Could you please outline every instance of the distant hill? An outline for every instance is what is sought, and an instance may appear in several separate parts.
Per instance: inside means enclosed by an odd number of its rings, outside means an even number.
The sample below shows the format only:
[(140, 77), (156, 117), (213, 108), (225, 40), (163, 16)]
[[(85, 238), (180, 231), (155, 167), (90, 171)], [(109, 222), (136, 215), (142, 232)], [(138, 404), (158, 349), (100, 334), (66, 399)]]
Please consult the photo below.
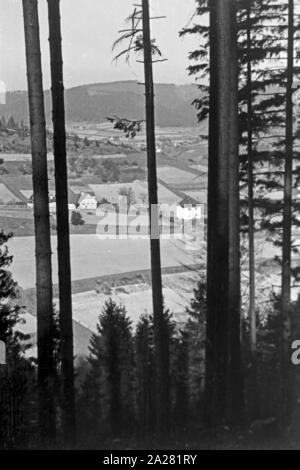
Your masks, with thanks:
[[(67, 122), (91, 122), (100, 123), (106, 121), (106, 117), (116, 114), (121, 117), (140, 119), (144, 119), (144, 88), (135, 81), (110, 82), (109, 83), (85, 85), (66, 90), (66, 110)], [(199, 95), (199, 91), (195, 85), (156, 84), (155, 88), (156, 100), (156, 122), (159, 127), (191, 127), (197, 125), (196, 112), (191, 102)], [(11, 115), (18, 121), (28, 122), (28, 110), (27, 95), (25, 91), (7, 92), (6, 104), (0, 104), (0, 115), (8, 119)], [(45, 100), (47, 120), (50, 124), (51, 116), (51, 106), (50, 91), (45, 91)]]

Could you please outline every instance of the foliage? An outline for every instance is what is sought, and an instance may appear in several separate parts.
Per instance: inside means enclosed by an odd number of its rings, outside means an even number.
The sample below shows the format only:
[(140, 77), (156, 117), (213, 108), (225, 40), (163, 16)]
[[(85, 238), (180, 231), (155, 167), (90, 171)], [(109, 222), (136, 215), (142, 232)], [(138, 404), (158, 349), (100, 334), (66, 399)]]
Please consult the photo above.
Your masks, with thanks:
[(125, 188), (120, 188), (119, 192), (119, 196), (122, 197), (126, 198), (127, 206), (128, 210), (129, 210), (131, 206), (135, 204), (136, 201), (134, 191), (133, 192), (132, 188), (129, 188), (123, 187)]
[[(123, 50), (115, 56), (114, 60), (118, 60), (120, 57), (125, 56), (126, 62), (130, 63), (130, 57), (132, 52), (137, 53), (142, 52), (144, 48), (142, 24), (142, 11), (135, 7), (133, 13), (128, 17), (126, 21), (130, 24), (130, 28), (122, 31), (120, 31), (121, 35), (113, 44), (113, 50), (115, 50), (119, 45), (125, 41), (128, 41), (128, 47)], [(162, 54), (159, 48), (155, 43), (155, 39), (151, 40), (152, 54), (154, 56), (156, 55), (161, 56)]]
[[(283, 191), (283, 185), (285, 150), (285, 138), (284, 134), (286, 97), (284, 92), (286, 80), (286, 67), (274, 67), (271, 63), (287, 55), (287, 4), (279, 1), (269, 0), (262, 2), (258, 0), (238, 0), (238, 24), (239, 93), (240, 154), (241, 208), (241, 231), (247, 231), (248, 223), (248, 201), (245, 195), (245, 186), (248, 180), (247, 153), (245, 149), (247, 142), (247, 100), (249, 90), (247, 80), (247, 58), (250, 53), (252, 69), (251, 95), (253, 103), (252, 130), (253, 134), (254, 182), (254, 204), (256, 212), (260, 214), (255, 229), (267, 232), (269, 241), (273, 241), (276, 246), (281, 246), (283, 201), (281, 197), (278, 201), (271, 201), (270, 196), (273, 191)], [(206, 82), (209, 77), (209, 26), (205, 23), (209, 12), (209, 4), (207, 0), (197, 0), (197, 7), (196, 12), (192, 20), (201, 19), (189, 25), (180, 32), (181, 36), (189, 34), (199, 37), (201, 45), (189, 54), (191, 64), (188, 68), (189, 74), (197, 76), (200, 97), (195, 99), (194, 104), (198, 112), (198, 121), (204, 121), (208, 118), (209, 110), (209, 87)], [(293, 205), (294, 214), (293, 219), (293, 227), (299, 227), (299, 221), (296, 214), (299, 210), (299, 202), (294, 200)], [(297, 187), (299, 168), (294, 168), (293, 186)], [(247, 42), (247, 30), (250, 26), (251, 34), (250, 51)], [(295, 67), (295, 83), (299, 76), (299, 67)], [(295, 161), (299, 158), (300, 154), (295, 147), (294, 152)], [(299, 18), (295, 20), (295, 32), (299, 26)], [(250, 25), (248, 19), (248, 9), (250, 3)]]
[(24, 354), (30, 346), (28, 343), (29, 337), (18, 332), (18, 325), (22, 320), (18, 288), (9, 269), (13, 259), (8, 252), (7, 243), (13, 235), (0, 232), (0, 340), (6, 344), (7, 366), (0, 366), (0, 413), (1, 417), (0, 426), (0, 448), (13, 447), (21, 444), (25, 446), (28, 439), (28, 430), (26, 422), (32, 410), (29, 404), (30, 394), (34, 392), (34, 370), (30, 361), (26, 360)]
[(92, 157), (84, 156), (86, 157), (78, 157), (74, 156), (69, 159), (69, 166), (71, 173), (79, 177), (86, 175), (94, 174), (99, 177), (99, 181), (103, 183), (111, 182), (115, 182), (119, 181), (120, 173), (118, 166), (115, 162), (109, 159), (99, 160)]
[(155, 391), (154, 380), (154, 336), (152, 319), (148, 315), (144, 315), (140, 319), (137, 325), (135, 337), (136, 373), (137, 412), (137, 423), (140, 431), (144, 439), (149, 438), (155, 426), (153, 409), (154, 410), (155, 405), (154, 398)]
[(142, 123), (146, 121), (142, 120), (131, 120), (124, 118), (120, 118), (116, 116), (112, 117), (107, 117), (108, 121), (114, 124), (114, 129), (122, 131), (125, 133), (127, 138), (134, 138), (142, 129)]
[(76, 211), (73, 211), (71, 217), (71, 224), (75, 226), (81, 226), (85, 223), (80, 212)]
[(93, 408), (88, 410), (84, 417), (86, 423), (93, 422), (93, 432), (108, 433), (113, 436), (119, 436), (134, 425), (134, 404), (133, 383), (134, 359), (132, 330), (131, 323), (124, 308), (109, 300), (105, 305), (99, 317), (99, 322), (97, 326), (97, 334), (92, 335), (90, 346), (89, 366), (90, 370), (83, 387), (83, 397), (93, 404)]

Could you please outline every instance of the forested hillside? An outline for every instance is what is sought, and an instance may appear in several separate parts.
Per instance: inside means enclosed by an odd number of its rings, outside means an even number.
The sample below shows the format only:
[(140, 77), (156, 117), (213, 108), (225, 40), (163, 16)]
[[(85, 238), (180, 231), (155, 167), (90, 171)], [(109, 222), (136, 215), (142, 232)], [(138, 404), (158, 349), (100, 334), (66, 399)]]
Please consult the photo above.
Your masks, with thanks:
[[(144, 119), (144, 88), (134, 81), (118, 82), (86, 85), (66, 90), (66, 112), (67, 122), (105, 122), (107, 116), (116, 114), (134, 119)], [(195, 85), (184, 85), (178, 86), (171, 84), (156, 84), (156, 90), (157, 104), (156, 111), (157, 125), (169, 127), (189, 127), (197, 125), (196, 112), (192, 106), (192, 102), (195, 98), (195, 94), (199, 93)], [(8, 119), (12, 116), (19, 121), (28, 122), (28, 110), (27, 95), (25, 91), (7, 93), (6, 104), (0, 104), (0, 115)], [(51, 119), (51, 106), (50, 91), (45, 91), (45, 98), (46, 116), (49, 123)]]

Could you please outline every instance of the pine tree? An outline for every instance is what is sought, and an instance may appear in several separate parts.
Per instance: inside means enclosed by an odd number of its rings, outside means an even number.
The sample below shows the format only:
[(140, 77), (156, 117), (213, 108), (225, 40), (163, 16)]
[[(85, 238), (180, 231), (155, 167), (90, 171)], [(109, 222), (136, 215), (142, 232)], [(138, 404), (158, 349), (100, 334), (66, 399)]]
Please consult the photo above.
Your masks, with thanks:
[(8, 121), (7, 124), (7, 128), (11, 130), (18, 130), (19, 128), (19, 127), (15, 120), (13, 116), (11, 116)]
[(28, 343), (29, 337), (18, 332), (18, 324), (21, 320), (21, 309), (19, 305), (19, 293), (17, 284), (13, 280), (12, 275), (9, 269), (13, 259), (8, 252), (7, 243), (12, 236), (11, 234), (5, 235), (2, 230), (0, 233), (0, 340), (6, 345), (6, 366), (0, 366), (0, 448), (26, 447), (29, 429), (27, 428), (26, 420), (29, 414), (29, 392), (33, 392), (32, 388), (34, 377), (34, 370), (30, 361), (25, 359), (24, 353), (29, 347)]
[(137, 417), (139, 430), (145, 441), (153, 434), (155, 422), (154, 417), (154, 405), (155, 391), (154, 384), (154, 349), (153, 328), (153, 324), (150, 316), (143, 316), (137, 325), (135, 337), (136, 388), (137, 396)]
[(174, 359), (174, 399), (173, 420), (176, 427), (182, 434), (186, 429), (188, 423), (190, 402), (189, 401), (189, 336), (187, 330), (180, 331), (179, 337), (175, 339), (175, 346), (176, 355)]
[(252, 363), (255, 377), (256, 351), (256, 319), (255, 284), (255, 232), (254, 209), (254, 195), (253, 172), (253, 136), (252, 121), (253, 117), (252, 104), (252, 63), (251, 46), (252, 32), (251, 28), (252, 8), (252, 0), (248, 0), (247, 11), (247, 28), (246, 32), (247, 38), (247, 68), (246, 72), (247, 76), (247, 115), (247, 159), (248, 181), (248, 227), (249, 249), (249, 307), (250, 329), (250, 339), (252, 355)]
[(133, 390), (134, 357), (132, 331), (131, 322), (127, 316), (125, 308), (110, 300), (105, 304), (97, 326), (97, 334), (93, 334), (90, 345), (90, 354), (89, 358), (90, 372), (88, 379), (92, 381), (94, 392), (94, 396), (92, 400), (97, 406), (93, 412), (99, 414), (95, 418), (101, 425), (103, 431), (107, 430), (113, 437), (122, 436), (124, 433), (132, 431), (134, 427), (134, 412), (135, 408)]
[[(268, 232), (268, 238), (278, 246), (282, 246), (282, 223), (283, 205), (282, 201), (273, 201), (268, 198), (271, 191), (283, 189), (283, 180), (286, 138), (283, 131), (286, 127), (286, 97), (287, 67), (276, 67), (275, 59), (287, 56), (288, 34), (288, 4), (271, 0), (266, 2), (239, 0), (238, 6), (239, 46), (239, 110), (241, 154), (241, 177), (242, 185), (249, 183), (249, 199), (242, 200), (242, 208), (247, 212), (246, 229), (253, 232), (251, 212), (253, 204), (254, 213), (261, 219), (260, 226), (257, 222), (255, 227)], [(206, 77), (209, 72), (208, 52), (209, 42), (209, 27), (205, 25), (194, 25), (184, 32), (203, 36), (204, 43), (202, 48), (191, 53), (190, 58), (197, 63), (190, 67), (190, 73), (198, 74), (200, 78)], [(206, 119), (209, 111), (208, 88), (200, 85), (201, 97), (195, 101), (199, 111), (199, 120)], [(252, 344), (255, 334), (255, 313), (253, 307), (253, 252), (250, 275), (250, 286), (252, 303)], [(300, 225), (296, 215), (300, 204), (294, 201), (291, 220), (294, 226)], [(208, 2), (199, 0), (198, 15), (208, 14)], [(293, 72), (289, 66), (290, 77), (295, 77), (299, 69), (295, 66)], [(249, 82), (251, 78), (251, 97), (249, 93)], [(298, 158), (299, 153), (294, 151), (294, 158)], [(249, 15), (249, 4), (251, 8), (251, 15)], [(298, 270), (291, 270), (296, 275)], [(286, 239), (289, 233), (285, 231)], [(288, 248), (289, 253), (293, 246)]]
[(200, 406), (203, 400), (205, 367), (205, 338), (206, 328), (207, 306), (207, 295), (206, 280), (203, 274), (201, 275), (189, 308), (187, 308), (188, 320), (184, 330), (188, 351), (188, 390), (190, 407), (190, 411), (194, 414), (200, 410)]

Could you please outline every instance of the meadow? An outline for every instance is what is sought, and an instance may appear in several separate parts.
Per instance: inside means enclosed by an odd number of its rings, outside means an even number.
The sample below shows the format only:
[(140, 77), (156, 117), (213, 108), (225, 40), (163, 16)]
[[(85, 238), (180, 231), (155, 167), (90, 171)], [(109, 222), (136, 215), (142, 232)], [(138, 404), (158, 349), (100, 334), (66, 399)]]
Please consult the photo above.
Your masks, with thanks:
[[(71, 236), (72, 280), (92, 278), (99, 276), (123, 273), (129, 270), (134, 271), (150, 269), (150, 259), (149, 240), (100, 240), (96, 235), (77, 235)], [(16, 237), (9, 242), (9, 249), (14, 258), (14, 261), (11, 267), (14, 278), (22, 288), (27, 289), (35, 286), (35, 272), (34, 237)], [(185, 266), (196, 264), (195, 256), (195, 252), (187, 251), (182, 243), (169, 240), (163, 240), (161, 244), (162, 256), (162, 267)], [(58, 280), (57, 275), (56, 237), (52, 236), (53, 268), (53, 283), (57, 284)]]

